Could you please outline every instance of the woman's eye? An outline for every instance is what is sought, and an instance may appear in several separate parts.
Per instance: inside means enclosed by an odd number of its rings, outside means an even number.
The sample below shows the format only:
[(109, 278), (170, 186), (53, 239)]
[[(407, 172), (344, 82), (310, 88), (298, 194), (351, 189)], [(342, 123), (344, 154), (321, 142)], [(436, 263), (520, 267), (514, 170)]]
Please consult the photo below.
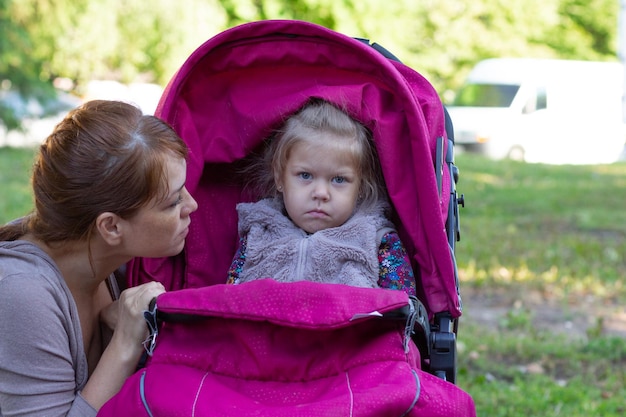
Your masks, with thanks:
[(182, 202), (183, 198), (182, 195), (179, 195), (177, 199), (171, 204), (171, 207), (174, 207), (178, 205)]

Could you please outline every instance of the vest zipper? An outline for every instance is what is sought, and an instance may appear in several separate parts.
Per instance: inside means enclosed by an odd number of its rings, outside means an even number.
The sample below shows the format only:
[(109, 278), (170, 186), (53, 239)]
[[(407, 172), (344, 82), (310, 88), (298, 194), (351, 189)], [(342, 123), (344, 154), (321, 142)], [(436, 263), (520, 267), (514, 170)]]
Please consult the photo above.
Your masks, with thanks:
[(298, 257), (296, 268), (296, 275), (297, 279), (303, 280), (306, 278), (302, 276), (305, 269), (306, 258), (306, 254), (308, 245), (308, 236), (307, 236), (301, 240), (298, 247), (299, 252)]

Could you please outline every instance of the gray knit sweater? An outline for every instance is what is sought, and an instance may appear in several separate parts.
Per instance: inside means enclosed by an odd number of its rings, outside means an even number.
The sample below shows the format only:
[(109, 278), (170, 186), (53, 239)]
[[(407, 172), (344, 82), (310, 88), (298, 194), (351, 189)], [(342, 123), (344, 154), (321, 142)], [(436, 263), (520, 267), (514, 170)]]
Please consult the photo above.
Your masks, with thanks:
[(383, 234), (393, 230), (393, 224), (384, 217), (384, 206), (380, 205), (369, 210), (359, 210), (342, 226), (322, 230), (312, 234), (308, 234), (293, 223), (282, 211), (282, 203), (275, 199), (267, 199), (254, 203), (241, 203), (237, 206), (240, 236), (247, 235), (246, 257), (244, 266), (239, 278), (241, 283), (260, 278), (269, 277), (282, 282), (290, 282), (304, 280), (328, 283), (336, 283), (376, 289), (379, 275), (378, 250)]
[(95, 416), (97, 411), (83, 399), (80, 392), (88, 380), (88, 367), (83, 345), (82, 334), (77, 309), (71, 294), (54, 262), (36, 246), (28, 242), (19, 240), (14, 242), (0, 242), (0, 416)]

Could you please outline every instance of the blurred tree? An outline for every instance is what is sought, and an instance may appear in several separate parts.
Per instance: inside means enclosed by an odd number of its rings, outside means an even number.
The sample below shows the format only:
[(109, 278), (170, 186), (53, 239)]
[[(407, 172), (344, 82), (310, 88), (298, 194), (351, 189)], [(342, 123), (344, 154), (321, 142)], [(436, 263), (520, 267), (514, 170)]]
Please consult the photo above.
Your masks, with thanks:
[(18, 127), (20, 118), (24, 115), (5, 99), (9, 90), (19, 92), (24, 99), (36, 98), (40, 101), (51, 99), (55, 96), (54, 81), (61, 77), (69, 80), (76, 93), (81, 93), (89, 79), (111, 79), (123, 82), (144, 81), (164, 85), (183, 61), (198, 44), (195, 39), (207, 39), (226, 27), (226, 21), (218, 0), (186, 0), (183, 7), (168, 0), (155, 0), (148, 2), (141, 0), (0, 0), (0, 93), (5, 93), (0, 99), (0, 122), (8, 128)]
[(37, 57), (37, 38), (30, 33), (25, 24), (28, 19), (28, 11), (18, 7), (13, 0), (0, 0), (0, 122), (10, 129), (18, 128), (20, 124), (20, 118), (24, 116), (25, 104), (20, 97), (35, 97), (44, 100), (54, 95), (49, 79), (45, 76), (45, 62)]
[(617, 9), (619, 3), (614, 0), (500, 0), (467, 2), (463, 0), (451, 0), (444, 2), (428, 0), (420, 2), (420, 10), (415, 16), (416, 23), (411, 35), (415, 40), (411, 45), (412, 52), (420, 57), (424, 67), (423, 71), (444, 97), (452, 97), (450, 93), (460, 85), (473, 65), (480, 60), (498, 56), (574, 59), (616, 60)]
[(559, 21), (557, 25), (547, 30), (547, 35), (544, 40), (547, 45), (558, 53), (560, 57), (574, 59), (603, 60), (615, 57), (617, 52), (617, 18), (619, 11), (619, 0), (562, 0), (559, 5)]
[[(206, 39), (224, 28), (225, 22), (217, 1), (186, 0), (183, 7), (178, 3), (175, 8), (170, 0), (155, 0), (148, 2), (141, 0), (81, 0), (84, 6), (74, 14), (71, 23), (57, 34), (58, 42), (63, 45), (52, 57), (51, 66), (59, 73), (74, 80), (79, 88), (92, 79), (111, 79), (127, 83), (135, 81), (155, 82), (159, 84), (165, 84), (182, 61), (197, 45), (193, 40), (201, 36)], [(76, 8), (77, 2), (70, 0), (61, 0), (73, 4)]]
[[(589, 59), (616, 59), (617, 0), (455, 0), (398, 0), (383, 2), (379, 0), (190, 0), (175, 2), (167, 0), (0, 0), (0, 92), (13, 88), (27, 94), (48, 94), (55, 78), (62, 77), (72, 80), (78, 92), (90, 79), (111, 79), (124, 82), (145, 81), (165, 85), (191, 52), (202, 43), (224, 29), (249, 21), (264, 19), (294, 19), (311, 21), (354, 37), (364, 37), (383, 45), (407, 64), (424, 74), (443, 95), (459, 86), (474, 63), (481, 59), (498, 56), (523, 56)], [(17, 119), (4, 108), (0, 99), (0, 119), (8, 126), (16, 126)]]
[[(228, 27), (232, 27), (243, 23), (257, 20), (278, 19), (292, 19), (312, 22), (336, 30), (339, 24), (340, 18), (345, 15), (344, 11), (354, 12), (355, 8), (352, 0), (221, 0), (220, 4), (226, 13)], [(349, 16), (354, 16), (354, 13), (348, 13)]]
[(503, 0), (472, 2), (460, 0), (452, 0), (444, 2), (431, 0), (420, 2), (421, 10), (416, 16), (416, 24), (412, 35), (415, 39), (412, 52), (421, 56), (432, 83), (443, 93), (447, 90), (454, 90), (460, 85), (473, 65), (481, 59), (500, 56), (517, 56), (556, 57), (555, 52), (545, 45), (542, 39), (544, 30), (558, 23), (558, 0)]

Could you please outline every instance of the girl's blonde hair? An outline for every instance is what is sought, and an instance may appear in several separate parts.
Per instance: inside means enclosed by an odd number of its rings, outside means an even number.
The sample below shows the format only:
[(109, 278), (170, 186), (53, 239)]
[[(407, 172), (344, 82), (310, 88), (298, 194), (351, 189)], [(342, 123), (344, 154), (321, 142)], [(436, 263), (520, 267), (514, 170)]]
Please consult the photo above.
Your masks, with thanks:
[(377, 153), (372, 140), (370, 131), (362, 124), (349, 116), (347, 112), (328, 102), (320, 99), (311, 99), (302, 108), (287, 119), (281, 128), (277, 130), (267, 145), (262, 157), (255, 166), (257, 188), (262, 197), (273, 197), (278, 195), (275, 179), (282, 176), (291, 151), (296, 144), (306, 142), (310, 143), (324, 141), (331, 152), (347, 152), (354, 162), (361, 179), (358, 205), (372, 206), (386, 195)]

